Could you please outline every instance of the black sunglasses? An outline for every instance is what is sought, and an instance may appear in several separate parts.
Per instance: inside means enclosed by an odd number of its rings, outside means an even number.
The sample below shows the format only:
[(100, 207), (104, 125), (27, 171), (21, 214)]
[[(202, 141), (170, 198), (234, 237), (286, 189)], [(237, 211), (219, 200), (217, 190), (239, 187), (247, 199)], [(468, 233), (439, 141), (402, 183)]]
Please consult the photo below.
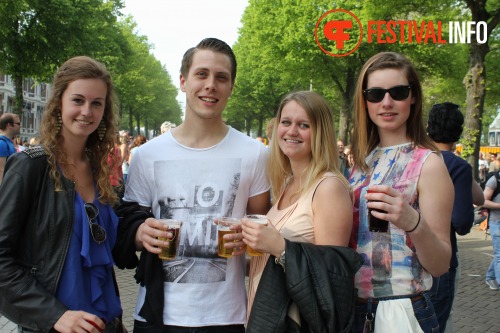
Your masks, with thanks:
[(92, 203), (85, 203), (84, 206), (85, 210), (89, 223), (91, 234), (93, 239), (96, 243), (100, 244), (105, 241), (106, 237), (106, 232), (104, 228), (100, 225), (97, 223), (91, 222), (96, 219), (99, 213), (99, 211), (97, 207)]
[(404, 100), (408, 97), (411, 90), (411, 85), (401, 85), (399, 86), (395, 86), (388, 89), (378, 88), (365, 89), (363, 92), (365, 99), (370, 102), (375, 103), (381, 102), (384, 98), (387, 92), (388, 92), (393, 100), (400, 101)]

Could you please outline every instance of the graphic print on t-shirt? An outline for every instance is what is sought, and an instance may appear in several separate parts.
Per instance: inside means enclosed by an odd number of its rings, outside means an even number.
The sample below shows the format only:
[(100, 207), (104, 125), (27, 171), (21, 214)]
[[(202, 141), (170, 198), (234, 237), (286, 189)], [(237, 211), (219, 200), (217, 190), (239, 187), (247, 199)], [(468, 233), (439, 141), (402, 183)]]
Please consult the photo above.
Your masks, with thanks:
[(240, 181), (241, 167), (241, 159), (204, 159), (196, 160), (158, 161), (154, 163), (154, 175), (160, 210), (160, 218), (168, 218), (183, 221), (177, 259), (170, 261), (163, 261), (164, 281), (176, 283), (214, 283), (226, 280), (226, 273), (227, 259), (217, 256), (217, 227), (213, 222), (215, 218), (222, 216), (231, 216), (233, 210)]

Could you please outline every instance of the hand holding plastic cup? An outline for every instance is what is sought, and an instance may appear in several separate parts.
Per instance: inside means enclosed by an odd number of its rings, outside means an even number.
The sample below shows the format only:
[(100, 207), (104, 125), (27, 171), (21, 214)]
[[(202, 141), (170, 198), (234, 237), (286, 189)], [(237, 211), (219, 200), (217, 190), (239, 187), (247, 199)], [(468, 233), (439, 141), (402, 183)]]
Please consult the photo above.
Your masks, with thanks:
[[(374, 232), (387, 232), (388, 230), (388, 226), (389, 222), (376, 217), (371, 214), (372, 211), (383, 213), (387, 213), (386, 211), (375, 209), (369, 208), (368, 211), (369, 227), (369, 231)], [(379, 193), (379, 192), (372, 190), (368, 189), (366, 193)], [(369, 202), (380, 202), (378, 201), (373, 201), (373, 200)]]
[(158, 237), (158, 239), (167, 242), (167, 246), (161, 248), (161, 252), (158, 255), (160, 259), (167, 260), (174, 260), (177, 256), (177, 252), (179, 244), (182, 222), (182, 221), (175, 220), (171, 219), (160, 219), (159, 221), (166, 225), (167, 225), (167, 231), (173, 234), (173, 238)]
[(225, 245), (228, 242), (235, 242), (233, 241), (228, 241), (224, 239), (224, 235), (232, 233), (236, 233), (239, 231), (230, 229), (231, 225), (239, 225), (241, 222), (239, 218), (227, 217), (221, 217), (216, 219), (217, 223), (218, 241), (218, 256), (226, 258), (230, 258), (233, 256), (234, 248), (226, 248)]
[[(251, 215), (246, 215), (245, 218), (255, 223), (260, 223), (258, 224), (266, 225), (268, 224), (268, 220), (266, 215), (263, 215), (253, 214)], [(263, 255), (263, 252), (258, 251), (254, 249), (247, 245), (247, 254), (250, 256), (259, 256)]]

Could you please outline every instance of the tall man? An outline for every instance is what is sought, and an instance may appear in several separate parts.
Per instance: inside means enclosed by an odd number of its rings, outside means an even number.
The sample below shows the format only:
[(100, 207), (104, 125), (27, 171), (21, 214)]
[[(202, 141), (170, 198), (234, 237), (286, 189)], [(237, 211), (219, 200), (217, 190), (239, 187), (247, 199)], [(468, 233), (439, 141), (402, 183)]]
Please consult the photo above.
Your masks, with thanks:
[(466, 161), (453, 153), (453, 146), (459, 139), (463, 129), (464, 118), (457, 105), (445, 101), (445, 103), (433, 105), (429, 115), (427, 131), (429, 136), (440, 150), (454, 186), (455, 197), (452, 213), (450, 241), (452, 246), (452, 254), (449, 271), (438, 278), (434, 278), (433, 287), (436, 295), (431, 298), (438, 318), (441, 332), (452, 332), (451, 311), (455, 293), (455, 289), (459, 274), (458, 252), (456, 234), (465, 235), (470, 232), (474, 219), (473, 204), (480, 205), (484, 204), (484, 198), (480, 187), (472, 176), (472, 168)]
[[(181, 90), (186, 93), (185, 121), (179, 126), (141, 146), (131, 164), (123, 205), (118, 210), (120, 220), (117, 243), (115, 247), (115, 261), (120, 268), (133, 268), (137, 263), (136, 250), (143, 250), (135, 278), (141, 284), (136, 307), (134, 332), (243, 332), (246, 318), (246, 304), (244, 243), (240, 232), (224, 236), (226, 240), (232, 240), (236, 256), (226, 259), (217, 257), (217, 233), (213, 220), (220, 216), (241, 217), (246, 214), (266, 214), (270, 206), (269, 184), (266, 175), (268, 153), (264, 145), (224, 124), (222, 113), (233, 90), (237, 64), (231, 48), (225, 42), (209, 37), (185, 53), (182, 62), (180, 80)], [(158, 237), (173, 237), (160, 222), (159, 218), (172, 218), (183, 221), (177, 260), (162, 262), (157, 256), (160, 246), (165, 245)]]
[(20, 133), (20, 128), (21, 124), (19, 116), (15, 114), (11, 113), (5, 113), (0, 116), (0, 184), (2, 183), (5, 164), (8, 157), (16, 152), (12, 139)]

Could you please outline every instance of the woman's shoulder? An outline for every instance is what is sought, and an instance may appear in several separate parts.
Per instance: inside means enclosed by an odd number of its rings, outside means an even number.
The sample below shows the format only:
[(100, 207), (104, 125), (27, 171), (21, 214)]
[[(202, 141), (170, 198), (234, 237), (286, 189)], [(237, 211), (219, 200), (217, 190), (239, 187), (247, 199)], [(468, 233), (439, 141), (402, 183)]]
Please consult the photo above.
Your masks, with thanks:
[(349, 195), (351, 198), (351, 189), (346, 179), (342, 175), (338, 175), (332, 172), (325, 172), (319, 179), (316, 186), (315, 192), (320, 195), (345, 194)]

